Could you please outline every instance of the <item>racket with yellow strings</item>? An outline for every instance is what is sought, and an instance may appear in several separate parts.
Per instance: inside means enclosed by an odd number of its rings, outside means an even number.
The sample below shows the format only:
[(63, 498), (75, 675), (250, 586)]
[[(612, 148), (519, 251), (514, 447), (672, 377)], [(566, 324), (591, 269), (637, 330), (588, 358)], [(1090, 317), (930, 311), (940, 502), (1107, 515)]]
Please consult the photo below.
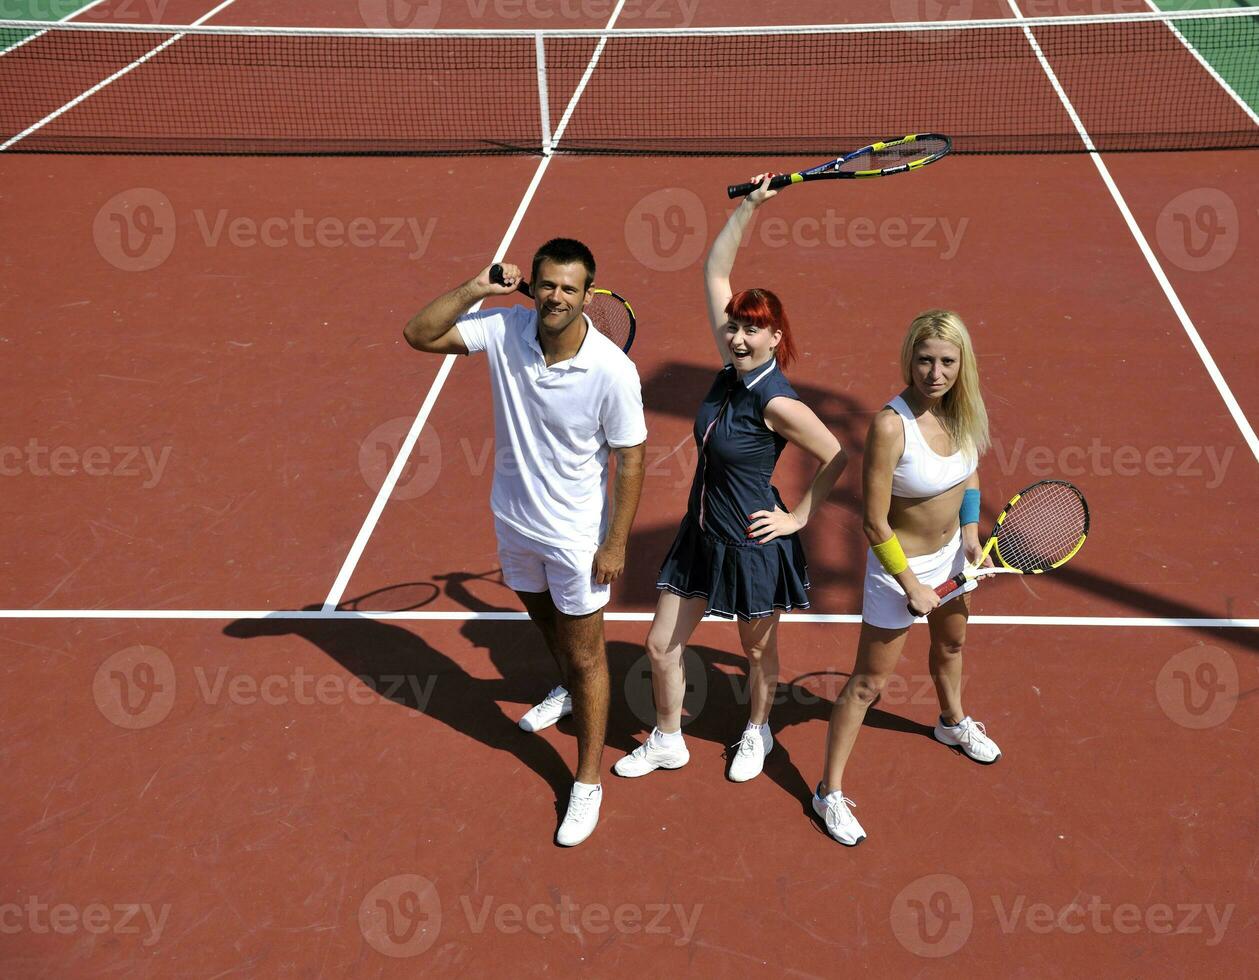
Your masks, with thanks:
[[(954, 598), (967, 583), (1000, 574), (1040, 574), (1062, 567), (1077, 554), (1085, 543), (1090, 527), (1090, 513), (1086, 499), (1078, 488), (1066, 481), (1044, 480), (1031, 485), (1014, 495), (998, 517), (990, 536), (977, 563), (967, 563), (961, 572), (934, 590), (941, 599)], [(983, 562), (991, 554), (994, 564), (985, 568)]]

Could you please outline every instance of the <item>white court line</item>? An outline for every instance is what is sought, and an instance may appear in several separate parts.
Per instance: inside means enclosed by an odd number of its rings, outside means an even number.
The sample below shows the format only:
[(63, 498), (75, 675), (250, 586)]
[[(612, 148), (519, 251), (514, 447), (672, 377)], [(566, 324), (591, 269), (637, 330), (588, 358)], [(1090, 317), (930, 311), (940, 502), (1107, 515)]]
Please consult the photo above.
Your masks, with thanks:
[[(153, 49), (107, 78), (99, 82), (72, 100), (15, 136), (0, 145), (0, 152), (4, 152), (18, 142), (42, 128), (104, 88), (146, 62), (186, 35), (177, 33)], [(232, 4), (236, 0), (224, 0), (219, 5), (194, 22), (191, 26), (198, 26)]]
[[(12, 45), (0, 51), (0, 55), (7, 54), (48, 33), (50, 29), (44, 29), (31, 34)], [(56, 23), (65, 23), (105, 1), (106, 0), (91, 0), (91, 2), (59, 19)]]
[[(325, 611), (333, 610), (341, 601), (355, 569), (416, 443), (458, 355), (451, 354), (446, 357), (414, 422), (406, 437), (388, 474), (322, 606)], [(512, 241), (539, 185), (553, 157), (550, 153), (566, 125), (603, 50), (602, 40), (595, 51), (581, 82), (569, 102), (550, 146), (544, 147), (544, 154), (501, 242), (494, 254), (493, 262), (501, 261)], [(604, 30), (611, 30), (619, 16), (626, 0), (619, 0)], [(475, 311), (481, 306), (479, 301), (470, 310)]]
[[(1259, 127), (1259, 113), (1246, 102), (1227, 80), (1222, 77), (1219, 73), (1184, 35), (1178, 27), (1176, 21), (1168, 20), (1166, 24), (1171, 33), (1178, 39), (1203, 68), (1222, 88), (1231, 98), (1248, 116), (1255, 125)], [(1163, 12), (1153, 0), (1144, 0), (1152, 12)], [(1259, 16), (1259, 9), (1255, 12)]]
[[(220, 610), (208, 609), (178, 610), (61, 609), (57, 610), (0, 610), (0, 619), (66, 620), (348, 620), (399, 621), (530, 621), (527, 613), (507, 611), (484, 612), (459, 610), (422, 612), (418, 611), (393, 612), (338, 610)], [(1259, 618), (1198, 618), (974, 615), (969, 620), (970, 624), (1063, 627), (1188, 628), (1226, 628), (1259, 629)], [(859, 614), (789, 614), (781, 616), (784, 623), (857, 625), (862, 620)], [(605, 621), (650, 623), (655, 615), (650, 612), (605, 612)], [(730, 623), (728, 619), (708, 615), (703, 622)]]
[[(1218, 368), (1215, 361), (1194, 325), (1112, 177), (1107, 167), (1029, 26), (1024, 24), (1023, 31), (1036, 56), (1075, 127), (1099, 173), (1167, 299), (1251, 451), (1254, 458), (1259, 462), (1259, 439)], [(1006, 0), (1019, 21), (1027, 20), (1014, 0)]]

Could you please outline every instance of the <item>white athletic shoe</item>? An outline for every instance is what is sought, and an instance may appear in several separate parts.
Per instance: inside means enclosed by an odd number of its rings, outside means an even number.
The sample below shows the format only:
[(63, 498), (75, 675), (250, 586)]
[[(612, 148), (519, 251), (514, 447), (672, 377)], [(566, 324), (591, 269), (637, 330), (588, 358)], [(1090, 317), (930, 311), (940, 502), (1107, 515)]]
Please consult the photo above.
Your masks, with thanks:
[(579, 844), (589, 837), (597, 825), (602, 794), (601, 785), (587, 795), (580, 795), (577, 787), (574, 785), (565, 817), (558, 830), (556, 837), (556, 843), (562, 846), (573, 846)]
[(572, 713), (572, 702), (570, 693), (562, 685), (554, 688), (543, 700), (528, 711), (519, 721), (519, 727), (528, 732), (536, 732), (555, 724), (561, 718)]
[(812, 801), (814, 811), (822, 821), (828, 833), (833, 839), (846, 846), (856, 846), (866, 839), (866, 833), (849, 808), (855, 806), (854, 802), (844, 797), (841, 791), (835, 791), (822, 798), (816, 789)]
[(654, 730), (633, 752), (616, 761), (612, 770), (619, 776), (631, 778), (642, 776), (657, 769), (678, 769), (686, 765), (689, 760), (689, 751), (679, 737), (677, 748), (664, 747), (657, 744), (658, 730)]
[(767, 730), (763, 738), (760, 730), (756, 728), (749, 728), (744, 731), (729, 769), (729, 780), (740, 782), (751, 780), (762, 772), (765, 758), (774, 745), (772, 735)]
[(999, 747), (986, 733), (985, 726), (967, 716), (955, 726), (945, 726), (942, 721), (938, 721), (934, 729), (934, 737), (943, 744), (960, 748), (970, 759), (985, 765), (995, 763), (1001, 756)]

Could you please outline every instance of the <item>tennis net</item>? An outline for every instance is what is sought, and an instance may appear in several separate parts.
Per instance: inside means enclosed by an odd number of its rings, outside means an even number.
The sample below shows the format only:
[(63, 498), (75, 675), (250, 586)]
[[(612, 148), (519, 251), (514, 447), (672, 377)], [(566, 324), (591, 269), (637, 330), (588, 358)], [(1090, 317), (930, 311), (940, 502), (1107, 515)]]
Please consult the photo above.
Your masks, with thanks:
[(9, 152), (264, 154), (644, 153), (648, 154), (832, 154), (889, 135), (920, 131), (947, 132), (959, 153), (1068, 153), (1086, 149), (1066, 101), (1099, 151), (1259, 147), (1259, 10), (1244, 8), (1174, 13), (819, 27), (597, 31), (438, 31), (226, 28), (0, 21), (0, 148)]

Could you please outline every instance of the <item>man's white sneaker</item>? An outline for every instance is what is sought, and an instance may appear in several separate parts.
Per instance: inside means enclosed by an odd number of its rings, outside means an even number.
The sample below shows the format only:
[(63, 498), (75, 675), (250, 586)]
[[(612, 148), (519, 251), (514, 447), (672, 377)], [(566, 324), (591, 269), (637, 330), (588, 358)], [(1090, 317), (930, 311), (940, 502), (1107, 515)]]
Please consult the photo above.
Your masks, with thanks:
[(678, 769), (686, 765), (689, 760), (689, 751), (679, 736), (676, 747), (665, 747), (657, 744), (658, 731), (654, 730), (643, 742), (629, 754), (616, 761), (612, 770), (619, 776), (631, 778), (642, 776), (657, 769)]
[(999, 760), (1001, 754), (998, 746), (986, 733), (984, 725), (967, 716), (955, 726), (945, 726), (942, 720), (938, 721), (934, 729), (934, 737), (943, 744), (960, 748), (971, 759), (982, 764), (992, 764)]
[(529, 710), (519, 721), (519, 727), (528, 732), (536, 732), (555, 724), (561, 718), (572, 713), (572, 702), (570, 694), (563, 686), (557, 686), (538, 704)]
[(589, 837), (597, 825), (602, 794), (601, 785), (589, 790), (574, 784), (566, 814), (557, 832), (556, 843), (562, 846), (573, 846), (579, 844)]
[(729, 780), (740, 782), (751, 780), (762, 772), (765, 758), (773, 746), (773, 738), (766, 726), (761, 728), (750, 727), (745, 730), (737, 747), (729, 769)]
[(854, 802), (844, 797), (841, 791), (835, 791), (822, 798), (816, 789), (812, 801), (814, 811), (822, 821), (829, 835), (844, 846), (856, 846), (866, 839), (866, 833), (849, 808), (855, 806)]

